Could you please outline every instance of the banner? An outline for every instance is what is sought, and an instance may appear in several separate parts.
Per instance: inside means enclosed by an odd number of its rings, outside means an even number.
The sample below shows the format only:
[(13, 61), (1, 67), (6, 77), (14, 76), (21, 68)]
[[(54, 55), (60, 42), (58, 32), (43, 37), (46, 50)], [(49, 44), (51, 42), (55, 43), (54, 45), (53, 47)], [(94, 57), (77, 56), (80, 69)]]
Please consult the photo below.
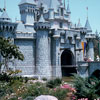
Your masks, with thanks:
[(83, 56), (85, 56), (86, 48), (86, 42), (81, 42), (82, 47), (83, 51)]

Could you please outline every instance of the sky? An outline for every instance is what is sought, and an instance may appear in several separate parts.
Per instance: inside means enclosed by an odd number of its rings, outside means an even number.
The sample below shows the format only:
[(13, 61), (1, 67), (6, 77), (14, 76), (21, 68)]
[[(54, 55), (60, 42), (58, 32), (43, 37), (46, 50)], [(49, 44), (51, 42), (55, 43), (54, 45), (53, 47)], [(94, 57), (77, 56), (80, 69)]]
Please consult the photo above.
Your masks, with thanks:
[[(87, 9), (86, 9), (88, 6), (88, 16), (91, 27), (93, 31), (94, 34), (96, 30), (99, 32), (100, 32), (100, 0), (69, 0), (70, 8), (71, 12), (71, 20), (75, 25), (76, 23), (77, 25), (79, 18), (82, 25), (83, 26), (85, 25), (87, 16)], [(6, 6), (9, 17), (12, 19), (13, 23), (17, 17), (17, 20), (20, 20), (20, 17), (18, 5), (21, 0), (6, 0)], [(4, 0), (0, 0), (0, 8), (3, 8), (4, 6)], [(67, 7), (67, 2), (68, 0), (66, 0), (66, 9)], [(1, 12), (0, 14), (1, 16)]]

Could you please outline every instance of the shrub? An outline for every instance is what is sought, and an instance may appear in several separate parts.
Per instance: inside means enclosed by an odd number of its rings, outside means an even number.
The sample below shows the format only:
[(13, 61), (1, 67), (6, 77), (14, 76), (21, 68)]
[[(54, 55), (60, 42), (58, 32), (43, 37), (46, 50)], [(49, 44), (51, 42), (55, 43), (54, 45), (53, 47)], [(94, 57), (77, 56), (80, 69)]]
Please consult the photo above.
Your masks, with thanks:
[(4, 81), (8, 82), (12, 79), (11, 78), (8, 74), (7, 76), (7, 73), (1, 73), (0, 76), (0, 81)]
[(25, 97), (30, 96), (36, 97), (41, 95), (45, 95), (49, 94), (49, 88), (48, 88), (43, 84), (38, 82), (36, 83), (35, 83), (31, 85), (30, 84), (27, 88), (27, 92), (22, 95), (23, 98), (27, 98)]
[[(99, 97), (100, 95), (97, 94), (98, 90), (99, 87), (99, 89), (100, 91), (100, 81), (98, 79), (94, 78), (95, 79), (85, 78), (80, 77), (77, 75), (74, 76), (75, 79), (74, 84), (74, 88), (75, 86), (77, 93), (76, 91), (76, 95), (78, 99), (81, 98), (88, 98), (89, 100), (93, 100)], [(99, 85), (98, 89), (97, 87), (99, 83)]]
[(57, 79), (51, 80), (47, 82), (47, 87), (51, 88), (55, 88), (56, 86), (60, 86), (60, 85), (62, 82), (62, 80), (58, 78)]
[(57, 100), (64, 100), (66, 98), (68, 91), (69, 90), (58, 88), (56, 90), (52, 90), (50, 95), (55, 96), (57, 98), (59, 99)]
[(43, 77), (45, 78), (42, 78), (43, 81), (47, 81), (47, 78)]

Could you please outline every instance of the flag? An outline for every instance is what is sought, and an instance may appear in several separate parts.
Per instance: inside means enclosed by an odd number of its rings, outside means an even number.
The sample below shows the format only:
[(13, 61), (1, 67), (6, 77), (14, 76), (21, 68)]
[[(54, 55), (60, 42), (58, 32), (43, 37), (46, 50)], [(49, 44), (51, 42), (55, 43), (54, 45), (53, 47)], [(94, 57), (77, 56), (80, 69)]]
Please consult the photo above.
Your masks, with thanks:
[(86, 42), (81, 42), (82, 47), (83, 51), (83, 56), (85, 56), (86, 48)]
[(84, 55), (86, 51), (86, 46), (87, 46), (86, 42), (84, 42)]

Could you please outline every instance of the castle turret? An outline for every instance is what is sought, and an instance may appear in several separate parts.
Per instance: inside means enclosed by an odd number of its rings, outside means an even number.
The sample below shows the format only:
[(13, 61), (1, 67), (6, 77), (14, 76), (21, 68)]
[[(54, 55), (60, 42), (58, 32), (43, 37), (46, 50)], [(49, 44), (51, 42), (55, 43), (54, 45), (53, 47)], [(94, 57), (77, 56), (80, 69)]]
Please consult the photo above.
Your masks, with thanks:
[(49, 19), (54, 19), (54, 2), (53, 4), (52, 0), (50, 2), (49, 15)]
[[(6, 10), (6, 8), (4, 8), (2, 15), (0, 16), (0, 31), (2, 31), (0, 35), (5, 37), (12, 37), (13, 36), (13, 34), (10, 34), (14, 32), (16, 26), (16, 24), (11, 22), (11, 20), (8, 15)], [(7, 33), (7, 32), (9, 32)], [(9, 33), (9, 34), (8, 34)]]
[(88, 58), (91, 58), (94, 62), (94, 47), (93, 40), (95, 37), (95, 36), (92, 32), (92, 30), (88, 19), (88, 17), (86, 21), (85, 28), (87, 29), (86, 40), (87, 38), (88, 48), (87, 54)]
[(25, 24), (26, 29), (30, 32), (34, 32), (34, 31), (33, 27), (35, 18), (35, 11), (34, 13), (36, 6), (36, 2), (35, 4), (34, 0), (21, 0), (20, 4), (19, 5), (21, 17), (21, 21)]
[(22, 0), (19, 5), (21, 17), (21, 21), (25, 24), (28, 24), (33, 25), (34, 23), (34, 9), (36, 5), (35, 4), (34, 0)]
[(37, 52), (36, 53), (36, 74), (39, 75), (40, 78), (44, 78), (44, 77), (48, 79), (52, 78), (51, 77), (51, 68), (50, 63), (49, 59), (50, 61), (49, 57), (50, 53), (49, 55), (49, 44), (48, 37), (50, 25), (48, 22), (46, 22), (43, 16), (43, 7), (40, 8), (42, 8), (41, 11), (42, 11), (41, 14), (42, 12), (40, 19), (36, 24), (35, 22), (35, 29), (37, 32), (36, 48)]
[(78, 28), (82, 28), (82, 26), (80, 22), (80, 18), (76, 27), (76, 28), (80, 29)]
[(6, 11), (6, 9), (5, 9), (0, 17), (0, 21), (7, 22), (11, 22), (11, 20), (8, 15)]
[(87, 30), (87, 32), (92, 32), (92, 31), (88, 18), (87, 18), (86, 22), (85, 27)]
[(69, 21), (70, 19), (71, 12), (70, 9), (69, 4), (69, 0), (68, 0), (67, 11), (68, 17), (69, 15)]

